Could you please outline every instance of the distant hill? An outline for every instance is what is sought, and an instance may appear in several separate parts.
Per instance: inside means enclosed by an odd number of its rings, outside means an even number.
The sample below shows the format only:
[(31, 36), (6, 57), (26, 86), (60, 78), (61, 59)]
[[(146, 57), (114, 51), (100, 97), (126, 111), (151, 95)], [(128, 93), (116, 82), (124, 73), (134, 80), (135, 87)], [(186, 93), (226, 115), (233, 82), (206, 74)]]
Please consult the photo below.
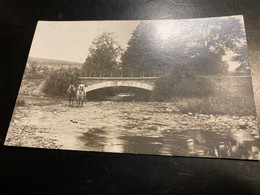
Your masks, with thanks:
[(67, 61), (63, 60), (48, 59), (42, 58), (29, 57), (27, 63), (31, 64), (29, 63), (35, 62), (40, 65), (46, 66), (50, 68), (58, 68), (62, 66), (69, 68), (69, 67), (73, 68), (75, 67), (81, 69), (81, 68), (83, 64), (83, 63)]

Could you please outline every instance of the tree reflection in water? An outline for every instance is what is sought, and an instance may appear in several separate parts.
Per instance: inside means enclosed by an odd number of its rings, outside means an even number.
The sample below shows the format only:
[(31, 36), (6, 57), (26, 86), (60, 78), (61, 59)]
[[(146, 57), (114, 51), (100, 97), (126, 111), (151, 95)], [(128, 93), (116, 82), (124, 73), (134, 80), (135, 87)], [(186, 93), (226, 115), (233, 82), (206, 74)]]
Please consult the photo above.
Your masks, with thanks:
[[(182, 156), (195, 156), (208, 157), (231, 158), (256, 159), (260, 159), (260, 145), (256, 125), (254, 117), (249, 116), (249, 120), (254, 120), (247, 129), (242, 129), (236, 127), (239, 117), (225, 116), (218, 116), (194, 115), (188, 116), (166, 110), (170, 106), (166, 104), (152, 103), (120, 102), (115, 103), (103, 102), (100, 104), (105, 106), (100, 113), (102, 115), (96, 115), (88, 119), (87, 123), (92, 127), (86, 127), (85, 131), (79, 139), (84, 145), (83, 150), (110, 152), (117, 152), (161, 155)], [(101, 123), (104, 126), (100, 127)]]
[(155, 135), (144, 136), (140, 135), (137, 136), (123, 135), (117, 137), (109, 135), (111, 132), (99, 129), (92, 129), (79, 138), (84, 141), (86, 146), (91, 149), (96, 151), (115, 152), (146, 154), (176, 155), (205, 156), (209, 157), (234, 158), (254, 159), (259, 158), (260, 150), (259, 151), (260, 146), (258, 140), (246, 141), (242, 142), (233, 140), (229, 137), (220, 135), (210, 131), (200, 130), (195, 130), (173, 131), (168, 130), (157, 136)]

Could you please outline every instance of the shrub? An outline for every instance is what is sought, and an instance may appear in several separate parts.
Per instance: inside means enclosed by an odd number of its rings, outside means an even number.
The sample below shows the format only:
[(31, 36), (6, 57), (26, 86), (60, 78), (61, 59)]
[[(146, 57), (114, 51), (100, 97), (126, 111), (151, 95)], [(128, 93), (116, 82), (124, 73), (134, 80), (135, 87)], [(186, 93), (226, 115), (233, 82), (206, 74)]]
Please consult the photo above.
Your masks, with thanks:
[(30, 79), (34, 79), (43, 78), (45, 74), (44, 74), (46, 70), (47, 69), (48, 69), (47, 67), (43, 68), (45, 67), (41, 64), (40, 64), (36, 61), (32, 61), (31, 63), (27, 63), (24, 73), (24, 78)]
[(43, 88), (43, 92), (48, 95), (62, 96), (65, 95), (70, 84), (74, 84), (78, 82), (78, 79), (79, 73), (78, 69), (73, 69), (59, 68), (61, 69), (54, 70), (51, 72), (49, 76), (46, 80), (45, 84)]
[(152, 93), (152, 100), (159, 101), (163, 101), (168, 100), (175, 97), (183, 97), (187, 98), (196, 97), (206, 97), (213, 94), (213, 90), (210, 81), (202, 77), (199, 77), (195, 72), (190, 69), (186, 67), (180, 67), (174, 69), (170, 71), (168, 75), (161, 77), (156, 80), (154, 89)]

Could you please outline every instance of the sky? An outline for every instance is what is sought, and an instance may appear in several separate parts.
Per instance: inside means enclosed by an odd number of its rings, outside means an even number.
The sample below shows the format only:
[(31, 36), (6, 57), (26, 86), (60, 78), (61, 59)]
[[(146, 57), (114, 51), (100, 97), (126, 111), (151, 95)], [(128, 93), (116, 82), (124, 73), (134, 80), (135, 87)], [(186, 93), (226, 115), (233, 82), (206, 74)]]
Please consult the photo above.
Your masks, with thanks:
[[(88, 50), (93, 40), (104, 31), (110, 32), (114, 32), (118, 37), (117, 41), (122, 48), (126, 49), (128, 41), (130, 40), (132, 34), (136, 27), (141, 21), (139, 20), (129, 20), (121, 21), (71, 21), (67, 22), (53, 21), (39, 21), (35, 32), (29, 55), (31, 57), (53, 59), (70, 61), (83, 63), (88, 55)], [(158, 31), (161, 39), (167, 41), (167, 38), (174, 33), (178, 36), (178, 29), (175, 25), (182, 21), (197, 20), (195, 19), (190, 19), (188, 20), (169, 20), (157, 20)], [(236, 62), (232, 62), (231, 60), (234, 55), (234, 52), (227, 51), (225, 57), (224, 55), (222, 59), (230, 64), (229, 70), (233, 70), (240, 65)], [(243, 24), (243, 16), (233, 16), (238, 17)], [(181, 23), (179, 23), (181, 29)]]
[(88, 50), (92, 42), (96, 36), (100, 35), (103, 31), (111, 32), (115, 32), (118, 36), (117, 40), (120, 46), (125, 49), (129, 40), (130, 40), (132, 33), (140, 22), (141, 21), (88, 21), (66, 22), (61, 22), (39, 21), (35, 32), (29, 55), (30, 57), (34, 57), (52, 59), (64, 60), (78, 62), (84, 62), (88, 55)]

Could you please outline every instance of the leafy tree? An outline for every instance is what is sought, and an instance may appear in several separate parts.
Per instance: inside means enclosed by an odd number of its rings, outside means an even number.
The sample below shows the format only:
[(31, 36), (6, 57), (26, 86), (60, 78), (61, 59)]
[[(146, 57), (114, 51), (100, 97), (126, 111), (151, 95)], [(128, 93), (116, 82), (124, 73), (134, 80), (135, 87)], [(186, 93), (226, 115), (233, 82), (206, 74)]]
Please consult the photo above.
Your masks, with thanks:
[(190, 40), (193, 40), (194, 44), (193, 48), (189, 52), (189, 56), (193, 56), (192, 65), (194, 65), (195, 70), (199, 70), (200, 74), (223, 74), (227, 73), (228, 68), (228, 64), (222, 61), (222, 56), (228, 51), (232, 51), (238, 55), (231, 60), (239, 62), (242, 64), (247, 64), (247, 58), (246, 39), (245, 32), (243, 26), (241, 22), (238, 18), (234, 17), (229, 17), (227, 18), (212, 18), (205, 20), (201, 19), (199, 20), (195, 20), (191, 24), (192, 28), (198, 33), (193, 33), (190, 38)]
[(83, 72), (94, 71), (103, 71), (117, 69), (120, 67), (120, 56), (122, 52), (122, 49), (117, 42), (115, 34), (111, 32), (105, 32), (101, 34), (102, 35), (96, 37), (93, 41), (89, 49), (89, 54), (85, 61), (85, 62), (82, 67)]
[(237, 46), (237, 44), (240, 44), (245, 38), (245, 32), (244, 32), (242, 24), (238, 18), (234, 17), (226, 17), (222, 18), (214, 18), (194, 20), (191, 24), (191, 26), (193, 29), (193, 41), (196, 41), (197, 43), (196, 47), (200, 48), (204, 51), (211, 51), (217, 53), (224, 54), (226, 49), (235, 50)]
[[(230, 17), (228, 18), (217, 18), (182, 21), (167, 21), (166, 24), (162, 21), (156, 22), (141, 22), (133, 33), (128, 45), (129, 45), (122, 57), (122, 67), (125, 69), (133, 68), (141, 71), (152, 70), (169, 69), (173, 67), (177, 67), (183, 65), (191, 66), (196, 71), (200, 74), (224, 74), (228, 71), (228, 66), (222, 59), (222, 57), (228, 49), (239, 54), (237, 46), (242, 44), (245, 39), (245, 35), (242, 24), (238, 18), (234, 17)], [(159, 35), (163, 33), (167, 35), (167, 39), (163, 39), (166, 38)], [(160, 29), (165, 29), (165, 32), (160, 33)]]
[(240, 64), (241, 65), (236, 68), (236, 72), (244, 72), (246, 74), (250, 74), (250, 70), (248, 58), (248, 52), (246, 44), (242, 45), (241, 47), (237, 47), (236, 51), (237, 55), (233, 57), (233, 60), (239, 62)]

